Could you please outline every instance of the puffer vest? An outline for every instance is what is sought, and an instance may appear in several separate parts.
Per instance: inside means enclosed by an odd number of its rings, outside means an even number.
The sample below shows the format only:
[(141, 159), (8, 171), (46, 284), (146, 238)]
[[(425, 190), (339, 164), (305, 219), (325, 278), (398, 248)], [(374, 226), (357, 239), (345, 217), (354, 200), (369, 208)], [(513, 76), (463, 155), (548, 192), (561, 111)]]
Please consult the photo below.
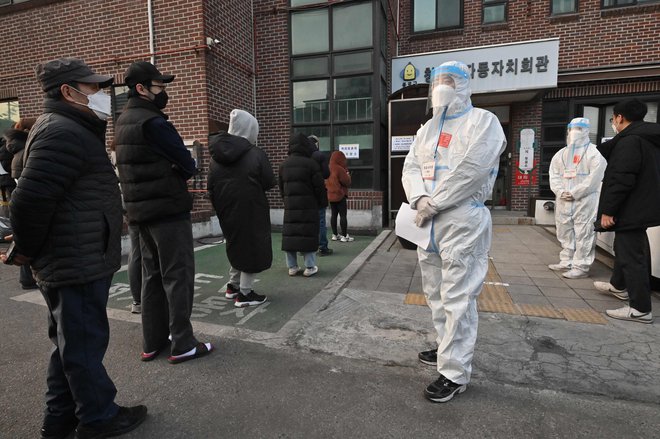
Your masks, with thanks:
[(144, 134), (143, 127), (146, 122), (157, 117), (166, 117), (150, 102), (136, 97), (130, 99), (125, 109), (116, 122), (115, 129), (116, 159), (127, 217), (130, 223), (149, 223), (166, 221), (174, 217), (188, 213), (192, 210), (192, 198), (188, 190), (186, 181), (173, 167), (171, 162), (156, 150), (157, 146), (149, 145)]

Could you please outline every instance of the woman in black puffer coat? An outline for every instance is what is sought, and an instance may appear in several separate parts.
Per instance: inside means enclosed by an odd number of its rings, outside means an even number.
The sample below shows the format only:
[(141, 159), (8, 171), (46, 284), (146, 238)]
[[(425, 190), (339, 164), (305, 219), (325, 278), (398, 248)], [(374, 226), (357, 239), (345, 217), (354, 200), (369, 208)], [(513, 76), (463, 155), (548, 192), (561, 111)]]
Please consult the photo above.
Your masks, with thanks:
[(284, 214), (282, 244), (282, 250), (287, 252), (287, 264), (289, 268), (289, 275), (294, 276), (300, 271), (297, 262), (296, 252), (305, 252), (305, 276), (310, 276), (318, 272), (315, 254), (319, 245), (319, 209), (327, 206), (327, 195), (322, 174), (318, 163), (311, 158), (312, 146), (309, 139), (304, 134), (300, 133), (291, 138), (289, 148), (289, 156), (279, 167), (279, 188), (284, 201)]

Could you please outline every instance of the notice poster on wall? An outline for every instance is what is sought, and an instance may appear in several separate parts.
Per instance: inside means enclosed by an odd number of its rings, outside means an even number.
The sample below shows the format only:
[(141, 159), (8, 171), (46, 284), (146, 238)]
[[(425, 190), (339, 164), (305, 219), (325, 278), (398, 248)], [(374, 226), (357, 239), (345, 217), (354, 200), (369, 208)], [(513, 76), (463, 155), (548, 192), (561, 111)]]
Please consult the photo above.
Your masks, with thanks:
[(359, 144), (340, 144), (338, 148), (339, 151), (343, 152), (347, 159), (359, 159)]
[(412, 144), (416, 136), (412, 135), (410, 136), (392, 136), (391, 145), (391, 152), (405, 152), (409, 151)]

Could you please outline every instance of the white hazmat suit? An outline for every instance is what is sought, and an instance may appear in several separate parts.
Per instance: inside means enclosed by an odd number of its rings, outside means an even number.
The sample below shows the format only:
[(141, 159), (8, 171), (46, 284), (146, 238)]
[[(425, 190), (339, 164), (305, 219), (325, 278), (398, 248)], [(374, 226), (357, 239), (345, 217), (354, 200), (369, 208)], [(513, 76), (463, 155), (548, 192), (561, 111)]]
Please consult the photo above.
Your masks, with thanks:
[(434, 116), (420, 128), (405, 160), (402, 175), (402, 183), (411, 206), (418, 211), (416, 222), (418, 226), (431, 219), (431, 242), (428, 249), (417, 248), (422, 275), (423, 289), (432, 313), (433, 323), (438, 334), (437, 371), (455, 384), (465, 385), (469, 382), (478, 324), (477, 299), (488, 269), (488, 253), (491, 242), (491, 216), (484, 203), (491, 196), (499, 165), (499, 159), (506, 146), (506, 139), (501, 125), (495, 115), (485, 110), (471, 107), (468, 68), (461, 62), (447, 62), (433, 69), (429, 94)]
[(554, 155), (551, 161), (549, 172), (551, 190), (556, 194), (555, 215), (557, 237), (562, 247), (560, 254), (560, 263), (548, 266), (554, 270), (571, 270), (562, 274), (568, 278), (586, 277), (595, 256), (596, 235), (593, 224), (596, 219), (600, 185), (607, 165), (606, 161), (589, 139), (589, 120), (585, 118), (575, 118), (568, 125), (567, 145)]

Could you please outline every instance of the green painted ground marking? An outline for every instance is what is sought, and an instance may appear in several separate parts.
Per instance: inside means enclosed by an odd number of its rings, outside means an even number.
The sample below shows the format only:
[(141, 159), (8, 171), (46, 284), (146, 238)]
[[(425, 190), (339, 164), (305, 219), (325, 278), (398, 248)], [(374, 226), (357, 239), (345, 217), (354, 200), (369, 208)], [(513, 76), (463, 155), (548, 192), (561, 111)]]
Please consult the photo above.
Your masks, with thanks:
[[(240, 327), (259, 331), (275, 333), (297, 312), (319, 292), (361, 252), (371, 243), (374, 237), (368, 236), (357, 236), (354, 242), (344, 243), (330, 241), (330, 246), (334, 251), (333, 255), (324, 257), (317, 256), (318, 273), (312, 277), (306, 278), (301, 275), (293, 277), (288, 276), (285, 255), (281, 250), (281, 233), (272, 233), (273, 263), (271, 269), (258, 274), (255, 292), (268, 295), (268, 301), (262, 305), (254, 307), (236, 308), (233, 301), (224, 298), (225, 285), (228, 279), (229, 264), (226, 255), (225, 244), (215, 245), (195, 252), (196, 275), (195, 285), (196, 289), (192, 317), (193, 321)], [(126, 271), (115, 274), (107, 307), (118, 309), (129, 309), (132, 302)], [(303, 258), (299, 255), (299, 265), (303, 265)]]

